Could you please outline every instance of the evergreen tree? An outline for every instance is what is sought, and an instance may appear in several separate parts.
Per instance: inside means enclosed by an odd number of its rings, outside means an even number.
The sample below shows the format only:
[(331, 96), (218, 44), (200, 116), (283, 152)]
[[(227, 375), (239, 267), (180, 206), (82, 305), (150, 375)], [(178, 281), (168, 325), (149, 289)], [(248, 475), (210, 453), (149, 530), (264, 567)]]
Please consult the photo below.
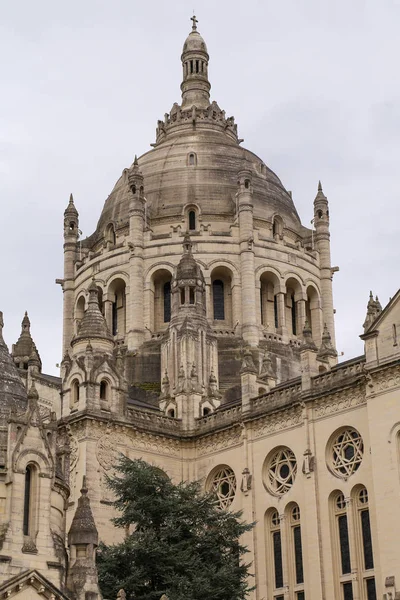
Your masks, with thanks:
[(159, 600), (164, 593), (171, 600), (243, 600), (251, 589), (248, 582), (250, 565), (242, 560), (247, 551), (240, 541), (240, 536), (254, 526), (241, 521), (241, 512), (234, 513), (219, 509), (214, 495), (202, 493), (199, 482), (174, 484), (163, 471), (141, 460), (131, 460), (122, 456), (117, 467), (118, 475), (107, 480), (116, 497), (114, 504), (121, 515), (112, 520), (115, 525), (129, 531), (123, 542), (110, 546), (100, 545), (97, 560), (101, 590), (105, 598), (115, 599), (119, 589), (123, 588), (129, 600)]

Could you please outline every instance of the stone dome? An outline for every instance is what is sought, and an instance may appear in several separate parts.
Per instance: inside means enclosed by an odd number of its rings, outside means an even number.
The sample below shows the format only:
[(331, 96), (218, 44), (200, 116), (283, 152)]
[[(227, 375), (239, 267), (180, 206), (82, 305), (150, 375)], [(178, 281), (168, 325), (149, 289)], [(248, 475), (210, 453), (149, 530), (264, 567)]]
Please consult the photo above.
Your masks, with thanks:
[(183, 47), (182, 54), (189, 52), (203, 52), (208, 54), (206, 43), (198, 31), (194, 29), (189, 35), (185, 41)]
[(6, 422), (8, 416), (12, 409), (22, 411), (26, 409), (27, 403), (27, 393), (17, 369), (5, 343), (2, 335), (3, 321), (3, 315), (0, 311), (0, 422)]
[[(207, 53), (206, 44), (196, 28), (197, 20), (193, 17), (193, 29), (185, 41), (182, 57), (183, 74), (182, 91), (182, 105), (175, 103), (163, 121), (158, 121), (156, 141), (152, 149), (138, 159), (138, 165), (144, 178), (144, 194), (146, 199), (148, 218), (178, 223), (183, 219), (185, 207), (191, 204), (198, 206), (201, 221), (222, 220), (235, 217), (238, 173), (244, 169), (252, 171), (254, 218), (260, 221), (272, 221), (274, 215), (279, 215), (283, 220), (285, 227), (295, 232), (294, 238), (305, 233), (290, 195), (274, 172), (266, 166), (262, 159), (242, 146), (233, 117), (228, 118), (215, 101), (210, 102), (209, 95), (210, 86), (207, 69), (208, 55), (201, 57), (199, 51)], [(125, 169), (106, 201), (95, 232), (85, 243), (89, 247), (102, 238), (107, 227), (112, 222), (116, 228), (125, 225), (129, 219), (129, 207), (132, 197), (129, 186), (128, 175), (129, 170)], [(191, 51), (198, 53), (190, 55)]]

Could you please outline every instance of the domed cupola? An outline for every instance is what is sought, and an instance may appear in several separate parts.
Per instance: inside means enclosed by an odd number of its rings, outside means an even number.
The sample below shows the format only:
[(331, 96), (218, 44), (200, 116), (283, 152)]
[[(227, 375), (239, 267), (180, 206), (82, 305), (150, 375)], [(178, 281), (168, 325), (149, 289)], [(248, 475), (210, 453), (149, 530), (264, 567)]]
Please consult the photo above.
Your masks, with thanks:
[(208, 65), (209, 57), (204, 39), (197, 30), (197, 19), (193, 15), (192, 20), (193, 24), (192, 29), (184, 44), (181, 58), (183, 69), (183, 80), (181, 85), (182, 95), (182, 109), (190, 108), (194, 105), (198, 108), (207, 108), (210, 103), (210, 90), (211, 86), (208, 80)]
[(15, 410), (22, 411), (26, 410), (27, 404), (27, 393), (12, 357), (11, 357), (2, 335), (2, 329), (4, 324), (3, 319), (3, 314), (0, 310), (0, 422), (5, 423), (11, 410)]
[(88, 307), (80, 323), (78, 333), (72, 340), (71, 344), (75, 352), (81, 349), (86, 349), (87, 342), (96, 342), (96, 348), (98, 345), (100, 349), (112, 351), (114, 346), (114, 342), (104, 317), (101, 312), (99, 307), (98, 290), (94, 280), (89, 287), (89, 296)]
[(183, 255), (177, 267), (175, 276), (172, 282), (172, 322), (178, 314), (197, 312), (203, 315), (206, 309), (205, 304), (205, 280), (201, 268), (196, 261), (192, 253), (192, 244), (189, 234), (186, 232), (183, 243)]

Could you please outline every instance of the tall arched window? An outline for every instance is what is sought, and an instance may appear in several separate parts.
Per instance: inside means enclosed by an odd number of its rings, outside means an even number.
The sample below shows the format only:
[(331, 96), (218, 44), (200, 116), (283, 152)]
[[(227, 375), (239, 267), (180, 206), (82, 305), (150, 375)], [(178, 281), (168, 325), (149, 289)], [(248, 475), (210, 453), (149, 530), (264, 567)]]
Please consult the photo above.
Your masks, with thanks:
[(297, 335), (297, 315), (295, 297), (293, 293), (291, 296), (291, 317), (292, 331), (293, 335)]
[[(291, 554), (294, 560), (294, 580), (293, 585), (299, 585), (304, 583), (303, 555), (302, 548), (301, 528), (300, 519), (300, 510), (297, 504), (291, 507), (289, 516), (290, 528), (290, 539), (292, 546)], [(304, 590), (301, 590), (304, 596)]]
[(196, 229), (196, 213), (194, 210), (190, 210), (188, 214), (188, 227), (189, 231), (195, 231)]
[(27, 465), (25, 472), (25, 479), (24, 500), (23, 523), (23, 533), (26, 537), (30, 534), (31, 514), (30, 516), (31, 502), (31, 496), (32, 474), (32, 465)]
[(73, 404), (77, 404), (79, 403), (80, 393), (79, 381), (75, 379), (72, 383), (71, 386), (72, 402)]
[(214, 320), (225, 320), (224, 292), (224, 284), (222, 280), (218, 279), (213, 281), (213, 316)]
[[(283, 579), (283, 571), (282, 548), (282, 543), (280, 519), (279, 513), (275, 509), (270, 516), (270, 533), (273, 562), (274, 580), (274, 589), (277, 590), (282, 589), (284, 584)], [(274, 595), (274, 598), (279, 598), (279, 596)]]
[(163, 317), (164, 323), (170, 322), (171, 318), (171, 283), (172, 282), (168, 281), (164, 283), (163, 288)]
[(358, 566), (360, 572), (364, 575), (362, 583), (366, 600), (377, 600), (374, 572), (374, 562), (370, 520), (368, 490), (364, 487), (360, 487), (353, 496), (355, 512), (355, 523), (357, 534), (358, 545), (361, 550), (360, 554), (362, 563)]
[(36, 526), (35, 521), (37, 510), (36, 502), (37, 496), (37, 470), (34, 464), (28, 464), (25, 471), (24, 494), (23, 523), (23, 535), (33, 537), (36, 535)]
[(106, 242), (110, 242), (113, 245), (117, 244), (116, 243), (116, 236), (114, 226), (111, 222), (107, 227), (105, 234), (105, 238)]
[(100, 383), (100, 399), (104, 401), (108, 401), (109, 399), (109, 385), (107, 381), (106, 380), (102, 380)]
[(333, 507), (333, 534), (337, 551), (333, 553), (338, 556), (338, 568), (340, 580), (339, 584), (342, 588), (340, 593), (343, 600), (353, 600), (353, 586), (351, 574), (351, 560), (347, 508), (347, 504), (342, 492), (338, 492), (332, 497)]

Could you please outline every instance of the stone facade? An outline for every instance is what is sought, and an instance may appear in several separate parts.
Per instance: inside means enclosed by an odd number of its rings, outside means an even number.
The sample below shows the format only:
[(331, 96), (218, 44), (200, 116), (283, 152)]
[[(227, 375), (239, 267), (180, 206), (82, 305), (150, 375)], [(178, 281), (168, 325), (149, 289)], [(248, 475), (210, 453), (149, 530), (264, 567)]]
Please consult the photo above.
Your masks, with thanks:
[(235, 121), (209, 99), (208, 51), (194, 20), (181, 57), (183, 70), (182, 99), (158, 122), (154, 147), (125, 170), (106, 201), (95, 232), (86, 240), (79, 240), (79, 217), (72, 195), (64, 215), (64, 279), (63, 357), (60, 379), (43, 374), (39, 353), (32, 339), (27, 314), (11, 358), (0, 338), (1, 453), (0, 478), (0, 597), (28, 592), (48, 597), (96, 598), (99, 594), (94, 559), (98, 539), (113, 544), (125, 534), (112, 526), (112, 496), (105, 484), (120, 454), (144, 459), (164, 469), (174, 481), (200, 479), (206, 489), (214, 489), (221, 506), (243, 511), (244, 519), (257, 525), (246, 536), (255, 575), (254, 598), (273, 600), (357, 600), (400, 598), (400, 570), (395, 549), (400, 527), (395, 512), (400, 496), (400, 353), (397, 346), (400, 323), (400, 292), (384, 308), (370, 295), (364, 327), (365, 355), (337, 365), (331, 276), (338, 269), (331, 265), (328, 201), (319, 182), (314, 204), (314, 231), (302, 226), (291, 197), (275, 174), (258, 157), (241, 146)]

